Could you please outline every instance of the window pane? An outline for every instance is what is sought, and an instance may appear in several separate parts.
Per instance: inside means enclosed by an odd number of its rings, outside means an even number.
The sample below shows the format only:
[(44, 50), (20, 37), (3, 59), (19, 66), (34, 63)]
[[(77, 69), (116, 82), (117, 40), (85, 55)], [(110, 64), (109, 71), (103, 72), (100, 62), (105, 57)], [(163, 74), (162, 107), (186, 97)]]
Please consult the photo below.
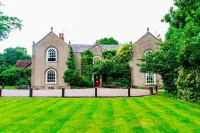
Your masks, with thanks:
[(54, 70), (50, 70), (47, 72), (47, 76), (46, 79), (47, 77), (47, 82), (50, 83), (55, 83), (56, 79), (56, 75)]
[(148, 84), (152, 84), (150, 83), (154, 84), (155, 82), (155, 75), (150, 73), (146, 73), (146, 83)]
[(55, 49), (49, 49), (48, 52), (48, 61), (56, 61), (56, 53)]

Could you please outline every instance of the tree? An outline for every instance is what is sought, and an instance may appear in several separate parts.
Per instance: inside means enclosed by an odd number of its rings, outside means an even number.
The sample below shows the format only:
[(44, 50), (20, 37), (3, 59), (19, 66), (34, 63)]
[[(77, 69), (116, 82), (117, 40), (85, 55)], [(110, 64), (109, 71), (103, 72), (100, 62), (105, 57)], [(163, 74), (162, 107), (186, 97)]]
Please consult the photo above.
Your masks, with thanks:
[(103, 38), (98, 41), (99, 43), (100, 44), (109, 45), (113, 44), (111, 45), (118, 45), (120, 43), (112, 37), (108, 38)]
[(5, 65), (5, 59), (3, 54), (0, 54), (0, 74)]
[(1, 41), (8, 38), (8, 37), (12, 30), (16, 30), (17, 29), (21, 30), (22, 25), (21, 23), (22, 21), (16, 17), (11, 17), (3, 14), (3, 12), (0, 12), (0, 41)]
[(141, 59), (142, 63), (138, 65), (141, 66), (141, 71), (146, 72), (158, 73), (162, 75), (164, 85), (164, 89), (166, 90), (169, 95), (178, 95), (180, 98), (194, 102), (200, 102), (200, 89), (199, 85), (200, 81), (200, 50), (199, 52), (200, 46), (200, 4), (199, 0), (174, 0), (175, 7), (171, 7), (169, 13), (166, 14), (162, 20), (163, 22), (167, 22), (170, 26), (166, 35), (166, 39), (163, 43), (159, 44), (160, 46), (160, 51), (152, 53), (145, 57)]
[(15, 63), (19, 60), (30, 60), (31, 58), (27, 53), (27, 52), (26, 48), (21, 47), (17, 47), (15, 48), (7, 48), (5, 49), (3, 54), (5, 59), (5, 64), (8, 65), (12, 65), (17, 64)]
[(1, 76), (3, 81), (5, 84), (6, 85), (15, 85), (17, 80), (19, 79), (20, 75), (20, 69), (13, 66), (9, 66), (11, 67), (7, 67), (7, 69), (3, 71), (0, 75)]

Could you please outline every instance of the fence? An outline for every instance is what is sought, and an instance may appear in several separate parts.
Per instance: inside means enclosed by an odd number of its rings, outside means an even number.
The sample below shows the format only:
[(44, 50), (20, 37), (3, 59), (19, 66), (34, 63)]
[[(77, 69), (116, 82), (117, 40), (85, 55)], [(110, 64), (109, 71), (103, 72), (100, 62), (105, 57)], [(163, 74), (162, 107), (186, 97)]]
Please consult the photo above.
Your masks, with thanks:
[(16, 90), (4, 89), (0, 89), (0, 97), (126, 97), (143, 96), (157, 94), (157, 90), (158, 89), (154, 90), (152, 88), (148, 90), (146, 89), (105, 89), (100, 89), (94, 88), (96, 89), (66, 89), (48, 90), (32, 90), (34, 89), (26, 90)]

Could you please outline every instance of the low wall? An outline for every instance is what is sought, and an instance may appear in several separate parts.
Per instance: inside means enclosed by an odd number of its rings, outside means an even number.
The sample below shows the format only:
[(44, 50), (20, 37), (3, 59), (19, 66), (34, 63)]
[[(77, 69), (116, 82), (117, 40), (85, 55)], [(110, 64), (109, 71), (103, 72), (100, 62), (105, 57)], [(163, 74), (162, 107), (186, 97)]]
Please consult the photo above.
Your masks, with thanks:
[(65, 96), (68, 97), (95, 97), (95, 89), (66, 89), (65, 92)]
[(62, 96), (61, 93), (62, 95), (62, 90), (61, 89), (58, 89), (54, 90), (33, 90), (32, 95), (32, 97), (61, 97)]
[(128, 89), (99, 89), (98, 92), (98, 96), (103, 97), (127, 97), (128, 95)]
[(144, 96), (148, 95), (157, 94), (157, 93), (154, 89), (153, 91), (145, 89), (114, 89), (104, 88), (101, 88), (97, 89), (64, 89), (46, 90), (32, 90), (34, 89), (26, 90), (20, 90), (0, 89), (0, 97), (129, 97), (140, 96)]
[(29, 97), (29, 94), (30, 90), (16, 90), (2, 89), (1, 92), (1, 96), (4, 97)]

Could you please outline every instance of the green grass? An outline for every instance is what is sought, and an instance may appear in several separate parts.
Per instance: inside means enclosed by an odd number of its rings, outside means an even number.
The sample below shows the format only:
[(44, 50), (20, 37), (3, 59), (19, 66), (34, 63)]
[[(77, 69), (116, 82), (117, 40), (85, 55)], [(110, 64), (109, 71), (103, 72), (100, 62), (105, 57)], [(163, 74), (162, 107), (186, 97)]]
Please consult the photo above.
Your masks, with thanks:
[(16, 89), (16, 86), (4, 86), (5, 89)]
[(193, 104), (165, 97), (160, 95), (156, 96), (128, 98), (54, 98), (0, 98), (0, 132), (16, 133), (20, 132), (27, 133), (47, 133), (51, 132), (66, 133), (74, 132), (85, 133), (83, 132), (92, 133), (110, 133), (114, 132), (125, 133), (137, 132), (140, 133), (148, 132), (156, 133), (161, 132), (166, 133), (168, 132), (173, 133), (185, 133), (200, 132), (200, 106)]

